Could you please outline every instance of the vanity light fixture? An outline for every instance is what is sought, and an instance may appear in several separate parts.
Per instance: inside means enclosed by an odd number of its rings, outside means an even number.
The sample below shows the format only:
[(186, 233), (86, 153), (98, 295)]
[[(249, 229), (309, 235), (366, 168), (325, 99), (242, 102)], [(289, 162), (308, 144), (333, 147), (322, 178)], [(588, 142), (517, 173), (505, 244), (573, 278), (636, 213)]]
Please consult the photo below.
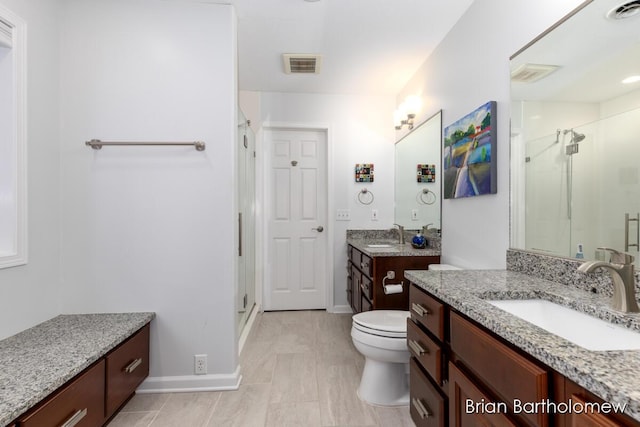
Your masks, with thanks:
[(418, 96), (414, 95), (409, 95), (405, 100), (398, 108), (394, 113), (394, 119), (395, 129), (398, 130), (402, 129), (402, 126), (407, 125), (409, 130), (412, 130), (414, 125), (414, 120), (421, 107), (422, 101)]
[(630, 84), (638, 82), (640, 82), (640, 75), (633, 75), (628, 77), (623, 80), (622, 81), (623, 84)]

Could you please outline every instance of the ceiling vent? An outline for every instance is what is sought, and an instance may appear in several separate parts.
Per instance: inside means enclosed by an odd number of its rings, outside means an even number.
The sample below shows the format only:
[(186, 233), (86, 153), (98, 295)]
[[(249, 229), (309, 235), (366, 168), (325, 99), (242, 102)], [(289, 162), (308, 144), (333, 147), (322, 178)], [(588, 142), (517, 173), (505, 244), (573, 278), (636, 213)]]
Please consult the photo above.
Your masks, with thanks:
[(624, 3), (610, 10), (607, 14), (607, 18), (616, 20), (628, 18), (637, 14), (640, 12), (640, 0), (636, 0)]
[(560, 67), (555, 65), (531, 64), (522, 64), (511, 72), (511, 82), (531, 83), (541, 79), (556, 71)]
[(319, 74), (322, 62), (322, 56), (313, 54), (283, 54), (285, 73), (290, 74)]

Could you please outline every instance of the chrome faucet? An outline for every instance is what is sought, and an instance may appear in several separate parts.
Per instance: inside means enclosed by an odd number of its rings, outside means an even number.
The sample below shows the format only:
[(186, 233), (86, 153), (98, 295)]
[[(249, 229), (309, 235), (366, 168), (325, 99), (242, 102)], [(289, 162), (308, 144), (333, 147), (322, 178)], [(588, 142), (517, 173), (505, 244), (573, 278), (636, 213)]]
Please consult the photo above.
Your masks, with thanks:
[(429, 234), (431, 230), (435, 230), (436, 229), (431, 229), (428, 227), (434, 224), (432, 223), (426, 224), (428, 225), (423, 226), (421, 231), (422, 235), (427, 236), (427, 234)]
[(405, 244), (404, 229), (404, 227), (398, 224), (395, 224), (393, 225), (398, 227), (399, 239), (399, 244)]
[(580, 265), (578, 271), (585, 273), (590, 273), (599, 268), (603, 268), (609, 270), (613, 283), (613, 291), (612, 308), (619, 311), (630, 313), (635, 313), (640, 312), (636, 299), (635, 290), (634, 256), (609, 248), (596, 248), (611, 252), (611, 262), (609, 263), (602, 261), (588, 261)]

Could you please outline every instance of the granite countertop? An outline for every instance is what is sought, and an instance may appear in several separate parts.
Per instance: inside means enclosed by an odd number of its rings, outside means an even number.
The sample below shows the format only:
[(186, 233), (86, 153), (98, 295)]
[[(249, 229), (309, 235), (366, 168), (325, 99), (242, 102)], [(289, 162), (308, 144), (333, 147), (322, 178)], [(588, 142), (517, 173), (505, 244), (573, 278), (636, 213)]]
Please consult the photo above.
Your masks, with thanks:
[(625, 412), (636, 420), (640, 420), (640, 351), (592, 351), (585, 349), (502, 310), (488, 303), (484, 299), (525, 299), (536, 298), (549, 300), (626, 327), (640, 331), (640, 314), (623, 314), (610, 309), (610, 297), (597, 294), (516, 272), (500, 270), (479, 270), (475, 271), (407, 271), (404, 276), (412, 282), (547, 365), (608, 402), (627, 405)]
[[(439, 249), (430, 247), (423, 249), (416, 249), (412, 247), (410, 243), (399, 244), (397, 239), (393, 240), (387, 239), (369, 239), (347, 238), (347, 244), (351, 245), (369, 256), (374, 257), (410, 256), (440, 256), (441, 252)], [(368, 245), (374, 245), (376, 244), (390, 245), (387, 247), (371, 247)]]
[(117, 313), (113, 314), (93, 314), (61, 315), (0, 341), (0, 426), (5, 426), (93, 363), (150, 321), (155, 317), (155, 313)]

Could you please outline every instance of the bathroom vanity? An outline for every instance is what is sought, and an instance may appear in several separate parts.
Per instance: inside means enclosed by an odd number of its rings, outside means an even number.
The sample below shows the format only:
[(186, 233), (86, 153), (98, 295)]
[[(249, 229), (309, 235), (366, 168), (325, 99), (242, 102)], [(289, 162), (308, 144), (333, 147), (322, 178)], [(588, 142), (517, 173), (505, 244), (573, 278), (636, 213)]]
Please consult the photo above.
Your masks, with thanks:
[[(410, 271), (404, 276), (411, 282), (410, 299), (411, 315), (407, 327), (407, 344), (412, 357), (410, 362), (411, 388), (410, 413), (417, 426), (471, 426), (484, 425), (507, 426), (640, 426), (640, 399), (637, 394), (640, 384), (636, 374), (640, 368), (640, 350), (590, 351), (533, 325), (490, 304), (488, 300), (537, 298), (590, 309), (592, 315), (602, 312), (611, 321), (640, 331), (640, 318), (611, 312), (608, 308), (609, 298), (512, 271)], [(599, 413), (579, 411), (586, 404), (596, 404), (605, 409)], [(624, 405), (624, 413), (605, 413), (608, 405)], [(567, 403), (573, 410), (567, 412)]]
[(86, 426), (90, 427), (104, 425), (134, 393), (136, 389), (149, 374), (149, 349), (150, 323), (155, 313), (118, 313), (109, 314), (62, 315), (6, 339), (0, 341), (0, 364), (3, 368), (0, 378), (0, 425), (23, 427)]
[[(408, 310), (409, 304), (409, 288), (408, 283), (404, 278), (405, 271), (427, 269), (430, 264), (436, 264), (440, 262), (439, 250), (431, 249), (413, 249), (410, 244), (382, 243), (378, 240), (366, 239), (349, 239), (347, 271), (347, 295), (348, 301), (355, 313), (378, 309), (389, 309)], [(389, 289), (402, 292), (385, 294), (384, 285), (401, 285), (401, 287), (393, 286)]]

